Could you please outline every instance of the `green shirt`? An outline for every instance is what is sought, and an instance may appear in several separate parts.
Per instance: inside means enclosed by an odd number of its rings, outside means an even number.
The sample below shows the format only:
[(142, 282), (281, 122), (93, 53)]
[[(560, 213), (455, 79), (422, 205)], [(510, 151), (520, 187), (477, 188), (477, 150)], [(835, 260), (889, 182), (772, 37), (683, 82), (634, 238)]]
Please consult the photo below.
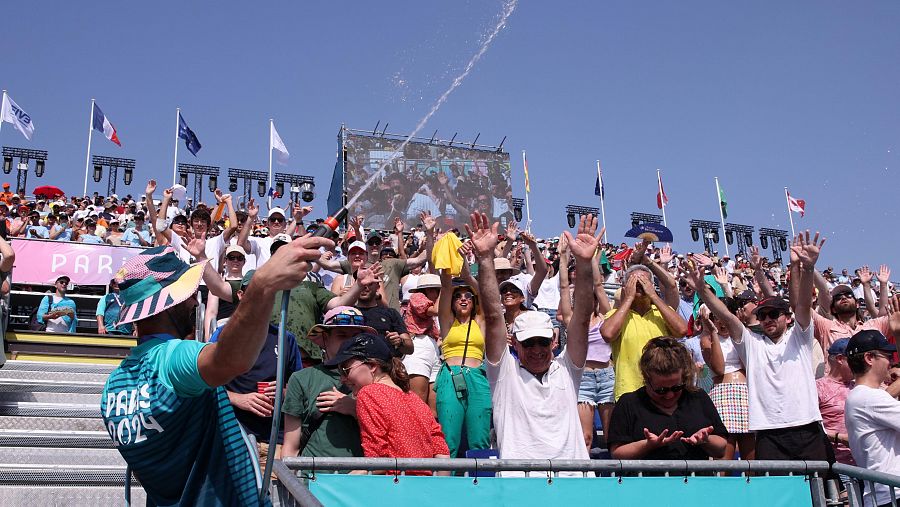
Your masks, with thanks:
[[(292, 289), (287, 311), (286, 327), (294, 336), (305, 357), (317, 360), (322, 360), (323, 356), (321, 348), (306, 338), (309, 329), (317, 323), (319, 318), (326, 312), (326, 306), (335, 294), (311, 281), (303, 281), (300, 285)], [(275, 305), (272, 312), (271, 321), (275, 326), (279, 326), (281, 313), (282, 291), (276, 297)]]
[[(410, 273), (406, 259), (384, 259), (380, 261), (383, 268), (383, 290), (386, 298), (385, 305), (398, 311), (401, 311), (400, 298), (400, 281), (402, 277)], [(346, 260), (340, 261), (341, 269), (343, 274), (352, 274), (350, 263)]]
[[(295, 372), (289, 379), (282, 411), (286, 414), (299, 418), (304, 428), (308, 428), (314, 423), (318, 410), (316, 406), (316, 397), (322, 392), (336, 388), (340, 389), (342, 385), (337, 370), (318, 365)], [(300, 456), (305, 457), (363, 457), (360, 436), (360, 429), (355, 418), (350, 416), (336, 413), (329, 413), (324, 415), (318, 427), (310, 436)]]

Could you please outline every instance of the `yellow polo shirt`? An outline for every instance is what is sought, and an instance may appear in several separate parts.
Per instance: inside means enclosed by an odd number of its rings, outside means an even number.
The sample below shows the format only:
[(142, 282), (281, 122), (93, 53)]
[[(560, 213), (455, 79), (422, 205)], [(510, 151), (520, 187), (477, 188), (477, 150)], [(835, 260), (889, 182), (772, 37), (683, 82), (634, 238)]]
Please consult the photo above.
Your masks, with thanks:
[[(661, 336), (667, 336), (671, 334), (660, 311), (656, 306), (652, 305), (650, 310), (643, 316), (629, 309), (618, 338), (610, 344), (612, 349), (612, 358), (615, 370), (615, 385), (614, 396), (616, 400), (622, 395), (636, 390), (643, 386), (644, 382), (639, 367), (639, 362), (644, 347), (651, 339)], [(613, 309), (604, 317), (607, 321), (618, 309)]]

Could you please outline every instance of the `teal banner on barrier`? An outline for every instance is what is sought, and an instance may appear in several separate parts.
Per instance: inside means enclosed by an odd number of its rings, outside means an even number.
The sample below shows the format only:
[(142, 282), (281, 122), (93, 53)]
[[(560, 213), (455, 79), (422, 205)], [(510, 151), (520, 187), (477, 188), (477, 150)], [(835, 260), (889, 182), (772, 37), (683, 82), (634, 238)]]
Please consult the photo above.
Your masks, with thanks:
[(540, 478), (479, 478), (476, 485), (473, 478), (451, 477), (400, 476), (395, 483), (394, 476), (356, 476), (332, 474), (322, 474), (309, 482), (309, 490), (326, 506), (359, 506), (388, 505), (392, 507), (451, 505), (458, 507), (481, 505), (507, 505), (544, 507), (569, 501), (571, 505), (581, 505), (586, 501), (603, 507), (626, 506), (688, 506), (727, 505), (731, 507), (811, 507), (810, 485), (803, 476), (758, 477), (745, 478), (735, 477), (646, 477), (603, 478), (554, 478), (552, 483)]

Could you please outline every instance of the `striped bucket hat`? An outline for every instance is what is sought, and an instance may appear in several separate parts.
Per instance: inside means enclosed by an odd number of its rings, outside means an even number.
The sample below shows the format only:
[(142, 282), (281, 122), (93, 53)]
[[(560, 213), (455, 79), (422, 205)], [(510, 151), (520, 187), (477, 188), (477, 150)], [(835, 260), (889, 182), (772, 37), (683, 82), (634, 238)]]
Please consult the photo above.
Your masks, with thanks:
[(122, 305), (117, 326), (138, 321), (160, 313), (186, 300), (196, 293), (206, 264), (206, 260), (190, 265), (181, 260), (170, 246), (160, 246), (145, 250), (126, 262), (116, 274), (115, 278), (119, 284)]

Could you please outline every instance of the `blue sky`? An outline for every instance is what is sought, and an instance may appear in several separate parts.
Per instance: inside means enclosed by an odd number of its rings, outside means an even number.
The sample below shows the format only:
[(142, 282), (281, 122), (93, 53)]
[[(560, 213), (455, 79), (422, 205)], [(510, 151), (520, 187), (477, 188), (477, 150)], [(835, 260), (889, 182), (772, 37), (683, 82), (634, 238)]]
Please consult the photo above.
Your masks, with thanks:
[[(900, 3), (888, 1), (858, 3), (829, 0), (782, 2), (522, 2), (478, 66), (422, 131), (471, 140), (480, 132), (480, 143), (494, 144), (504, 137), (513, 162), (515, 194), (522, 196), (521, 150), (528, 150), (534, 230), (541, 236), (557, 235), (565, 226), (565, 204), (600, 205), (593, 193), (596, 158), (603, 164), (610, 241), (618, 241), (630, 226), (630, 211), (655, 212), (656, 169), (660, 167), (670, 203), (666, 211), (680, 251), (700, 249), (689, 237), (688, 219), (718, 219), (713, 176), (718, 176), (729, 200), (729, 222), (788, 229), (783, 187), (807, 201), (807, 218), (795, 217), (796, 226), (822, 230), (829, 238), (823, 262), (847, 267), (893, 261), (898, 244), (894, 203), (900, 163), (900, 72), (896, 63), (900, 42)], [(233, 167), (266, 170), (270, 116), (293, 155), (286, 170), (317, 177), (316, 211), (324, 212), (340, 123), (359, 129), (390, 121), (390, 132), (409, 132), (461, 70), (499, 16), (501, 1), (461, 2), (146, 2), (5, 2), (0, 84), (34, 119), (37, 131), (30, 144), (7, 123), (0, 132), (0, 144), (49, 150), (47, 173), (41, 181), (81, 192), (90, 101), (93, 96), (118, 130), (123, 149), (95, 136), (93, 154), (136, 158), (138, 167), (130, 192), (140, 193), (147, 178), (171, 179), (175, 106), (179, 107), (204, 146), (196, 159), (181, 148), (179, 161), (222, 166)], [(89, 182), (89, 190), (105, 191), (106, 183)]]

